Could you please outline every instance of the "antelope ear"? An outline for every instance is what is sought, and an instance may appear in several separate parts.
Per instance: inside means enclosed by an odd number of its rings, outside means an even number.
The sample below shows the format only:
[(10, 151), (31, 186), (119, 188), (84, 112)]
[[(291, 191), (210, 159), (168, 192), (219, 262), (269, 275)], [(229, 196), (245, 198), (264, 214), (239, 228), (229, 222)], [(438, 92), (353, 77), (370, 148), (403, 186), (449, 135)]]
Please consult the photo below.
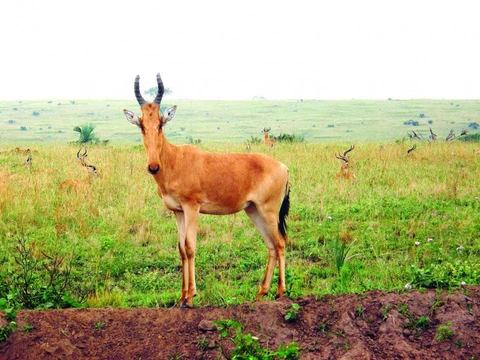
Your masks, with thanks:
[(176, 111), (177, 106), (175, 105), (165, 110), (164, 111), (162, 115), (162, 125), (164, 125), (168, 122), (174, 118)]
[(124, 109), (123, 111), (125, 115), (127, 120), (133, 125), (135, 125), (139, 127), (141, 127), (140, 119), (138, 117), (134, 112)]

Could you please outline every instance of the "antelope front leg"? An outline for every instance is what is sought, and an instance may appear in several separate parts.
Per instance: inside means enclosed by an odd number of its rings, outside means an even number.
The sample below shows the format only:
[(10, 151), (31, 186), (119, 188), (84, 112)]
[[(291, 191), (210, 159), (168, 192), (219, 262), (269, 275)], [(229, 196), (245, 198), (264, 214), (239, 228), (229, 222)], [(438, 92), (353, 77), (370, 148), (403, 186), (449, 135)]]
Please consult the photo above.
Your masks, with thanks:
[(187, 296), (188, 288), (188, 264), (186, 251), (185, 246), (185, 218), (183, 212), (175, 212), (176, 219), (178, 232), (178, 246), (179, 254), (181, 258), (182, 272), (182, 291), (181, 296), (177, 304), (182, 306), (184, 301)]
[(180, 306), (188, 308), (193, 307), (193, 297), (196, 296), (195, 267), (195, 261), (196, 241), (198, 221), (198, 209), (194, 208), (195, 209), (186, 209), (183, 214), (184, 228), (184, 234), (185, 234), (183, 243), (179, 243), (179, 249), (182, 260), (182, 274), (183, 278), (182, 285), (182, 296), (180, 302), (183, 304)]

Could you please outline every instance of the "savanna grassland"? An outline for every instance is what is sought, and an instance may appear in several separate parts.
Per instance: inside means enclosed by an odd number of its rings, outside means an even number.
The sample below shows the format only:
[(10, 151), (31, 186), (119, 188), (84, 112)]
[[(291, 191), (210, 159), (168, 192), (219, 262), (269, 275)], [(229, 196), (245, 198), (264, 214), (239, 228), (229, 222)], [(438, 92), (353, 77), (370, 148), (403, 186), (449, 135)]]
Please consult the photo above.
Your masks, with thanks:
[[(480, 282), (480, 201), (479, 182), (480, 148), (479, 143), (444, 140), (452, 128), (458, 136), (464, 128), (473, 133), (480, 114), (480, 101), (359, 101), (178, 101), (177, 117), (165, 127), (167, 138), (174, 144), (193, 142), (210, 151), (235, 152), (253, 151), (267, 153), (290, 167), (292, 189), (287, 252), (287, 299), (274, 303), (275, 281), (266, 302), (246, 305), (254, 298), (265, 271), (268, 250), (246, 215), (200, 216), (196, 264), (198, 294), (194, 302), (199, 309), (188, 314), (171, 309), (151, 314), (148, 309), (125, 311), (104, 308), (171, 307), (180, 296), (181, 274), (175, 219), (157, 196), (155, 183), (146, 170), (145, 155), (139, 131), (124, 119), (121, 109), (137, 110), (135, 102), (98, 101), (42, 101), (0, 102), (0, 309), (5, 309), (5, 319), (0, 324), (0, 353), (11, 359), (25, 356), (26, 347), (32, 356), (126, 358), (231, 358), (245, 346), (246, 355), (270, 353), (270, 358), (318, 358), (337, 358), (349, 353), (360, 358), (387, 358), (397, 354), (408, 357), (425, 354), (469, 356), (477, 352), (478, 315), (477, 286)], [(86, 163), (95, 166), (100, 176), (91, 182), (76, 155), (81, 146), (73, 126), (92, 123), (100, 143), (87, 145)], [(218, 324), (237, 327), (235, 340), (198, 327), (203, 320), (236, 319)], [(271, 135), (293, 134), (295, 142), (277, 141), (275, 149), (265, 149), (260, 140), (263, 127), (272, 127)], [(342, 163), (334, 156), (345, 151), (352, 143), (356, 148), (348, 154), (355, 180), (336, 177)], [(71, 307), (97, 308), (80, 312), (19, 312), (16, 324), (16, 309), (48, 309)], [(32, 166), (25, 168), (26, 148), (31, 148)], [(439, 136), (436, 141), (427, 142), (429, 127)], [(409, 140), (413, 130), (423, 139)], [(371, 290), (393, 291), (388, 296)], [(286, 325), (287, 315), (295, 319)], [(71, 179), (70, 186), (61, 185)]]
[[(356, 179), (351, 181), (334, 177), (341, 164), (333, 155), (347, 148), (344, 144), (302, 143), (278, 143), (271, 155), (289, 166), (292, 184), (287, 261), (288, 292), (290, 296), (401, 289), (407, 284), (417, 287), (459, 287), (462, 281), (472, 285), (480, 283), (480, 211), (478, 170), (480, 161), (477, 144), (457, 142), (450, 143), (419, 144), (413, 153), (407, 157), (408, 143), (357, 143), (350, 156)], [(90, 146), (86, 163), (96, 165), (101, 178), (72, 188), (59, 189), (65, 179), (83, 179), (88, 174), (75, 158), (79, 145), (52, 144), (34, 146), (32, 169), (23, 168), (24, 156), (3, 151), (0, 156), (2, 185), (0, 189), (2, 276), (1, 297), (23, 308), (75, 306), (77, 301), (93, 307), (114, 306), (171, 306), (178, 297), (181, 286), (179, 257), (176, 247), (177, 235), (174, 217), (163, 205), (157, 195), (155, 183), (146, 172), (144, 148), (140, 145)], [(265, 245), (244, 213), (231, 216), (201, 216), (197, 257), (198, 305), (224, 305), (241, 303), (253, 299), (263, 275), (267, 256)], [(241, 151), (241, 145), (204, 145), (207, 149), (219, 151)], [(254, 145), (254, 151), (267, 152), (262, 145)], [(346, 245), (344, 254), (340, 253), (342, 242)]]

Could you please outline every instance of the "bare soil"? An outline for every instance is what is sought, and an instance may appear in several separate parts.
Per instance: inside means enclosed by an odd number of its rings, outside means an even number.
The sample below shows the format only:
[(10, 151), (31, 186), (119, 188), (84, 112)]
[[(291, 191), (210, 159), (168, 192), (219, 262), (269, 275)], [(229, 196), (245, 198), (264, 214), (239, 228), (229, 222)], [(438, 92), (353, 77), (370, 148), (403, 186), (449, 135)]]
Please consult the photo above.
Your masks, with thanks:
[[(77, 309), (38, 311), (19, 311), (17, 317), (18, 328), (6, 341), (0, 342), (0, 359), (229, 359), (234, 345), (229, 337), (221, 337), (213, 321), (229, 319), (237, 321), (245, 326), (244, 334), (249, 333), (259, 338), (262, 347), (276, 350), (283, 343), (287, 344), (294, 341), (300, 346), (300, 359), (480, 359), (480, 287), (475, 286), (453, 292), (429, 290), (422, 292), (388, 293), (374, 291), (359, 295), (325, 296), (319, 299), (310, 296), (294, 299), (283, 298), (277, 301), (264, 301), (228, 307), (199, 307), (191, 309), (170, 308), (166, 309), (139, 308), (131, 309)], [(300, 305), (300, 311), (297, 321), (285, 322), (286, 309), (294, 302)], [(0, 316), (0, 326), (6, 325), (5, 316)], [(32, 329), (25, 331), (25, 325), (32, 325)]]

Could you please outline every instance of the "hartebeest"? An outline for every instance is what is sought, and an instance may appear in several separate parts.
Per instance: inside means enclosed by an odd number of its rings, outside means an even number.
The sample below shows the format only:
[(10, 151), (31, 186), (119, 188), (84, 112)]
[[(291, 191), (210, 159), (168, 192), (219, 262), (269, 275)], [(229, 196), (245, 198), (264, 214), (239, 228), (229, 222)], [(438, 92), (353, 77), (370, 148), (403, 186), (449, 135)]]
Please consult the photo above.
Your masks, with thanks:
[(264, 136), (264, 143), (266, 148), (274, 148), (275, 144), (275, 139), (269, 137), (269, 133), (271, 129), (272, 128), (265, 128), (265, 126), (262, 132)]
[(335, 176), (338, 178), (342, 177), (346, 179), (356, 179), (355, 173), (354, 175), (351, 171), (351, 169), (352, 165), (348, 158), (347, 154), (354, 149), (354, 145), (350, 145), (352, 146), (342, 154), (344, 155), (339, 155), (335, 154), (335, 157), (343, 161), (343, 164), (341, 165), (341, 169), (337, 172)]
[(164, 134), (163, 127), (175, 116), (176, 106), (168, 107), (161, 115), (160, 106), (164, 91), (164, 86), (159, 73), (157, 75), (158, 91), (153, 103), (147, 103), (140, 93), (139, 76), (135, 77), (134, 92), (141, 109), (141, 117), (128, 110), (123, 110), (127, 120), (141, 129), (143, 140), (147, 155), (147, 170), (154, 178), (157, 184), (157, 191), (167, 208), (175, 213), (178, 232), (178, 245), (182, 266), (182, 291), (179, 301), (182, 307), (193, 307), (193, 298), (196, 294), (195, 269), (195, 255), (198, 219), (200, 213), (218, 215), (234, 214), (244, 209), (260, 233), (268, 248), (268, 258), (265, 276), (256, 297), (257, 301), (269, 291), (275, 266), (278, 260), (279, 270), (277, 297), (282, 296), (286, 290), (285, 274), (286, 219), (289, 209), (289, 171), (285, 165), (263, 154), (231, 153), (214, 153), (205, 151), (192, 145), (174, 145), (168, 142)]

